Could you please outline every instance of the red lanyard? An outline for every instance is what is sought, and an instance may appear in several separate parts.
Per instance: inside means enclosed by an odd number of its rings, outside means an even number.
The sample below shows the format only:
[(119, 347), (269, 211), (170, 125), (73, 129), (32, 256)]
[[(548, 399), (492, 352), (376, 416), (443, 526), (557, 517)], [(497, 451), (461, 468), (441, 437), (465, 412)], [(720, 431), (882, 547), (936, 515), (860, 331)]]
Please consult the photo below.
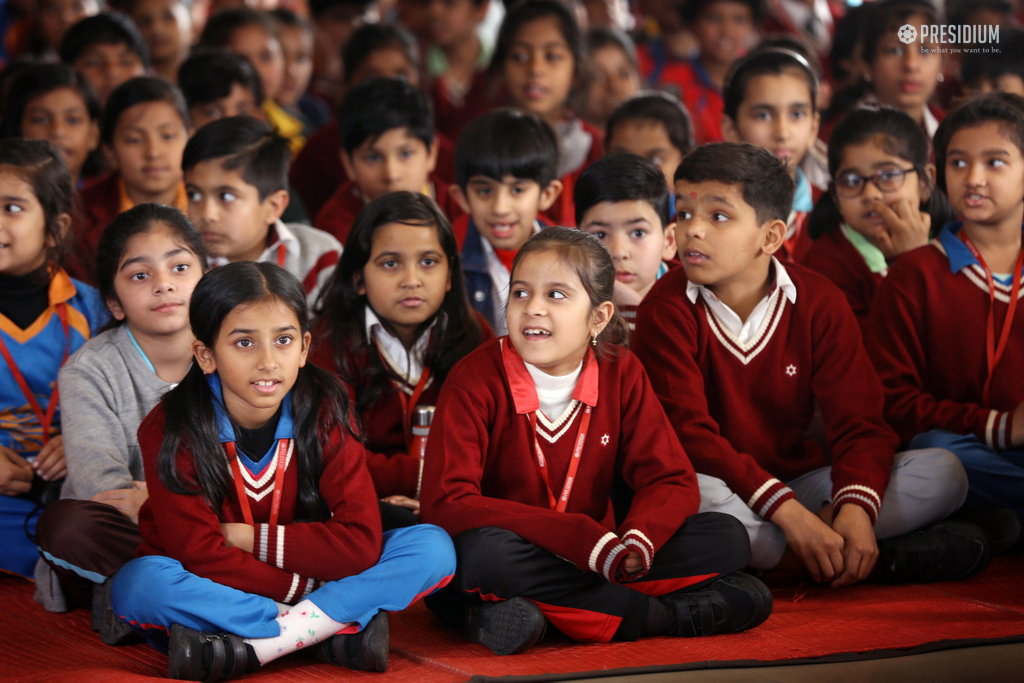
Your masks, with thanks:
[(430, 373), (429, 367), (424, 366), (421, 376), (410, 398), (406, 398), (404, 390), (397, 382), (393, 382), (397, 391), (402, 405), (403, 419), (403, 426), (407, 447), (411, 447), (412, 435), (412, 410), (416, 407), (428, 380)]
[[(291, 439), (281, 439), (278, 446), (277, 465), (269, 524), (276, 525), (278, 521), (283, 491), (284, 476), (286, 464), (286, 456)], [(234, 442), (226, 442), (226, 448), (230, 457), (237, 495), (245, 523), (254, 527), (254, 520), (249, 503), (244, 481), (242, 475)]]
[(277, 265), (284, 267), (285, 260), (286, 254), (286, 248), (284, 243), (280, 243), (278, 247), (277, 254)]
[(591, 407), (584, 404), (583, 416), (579, 427), (571, 460), (561, 494), (557, 501), (552, 492), (545, 458), (537, 438), (537, 420), (535, 412), (529, 413), (530, 432), (536, 456), (539, 473), (547, 489), (550, 509), (559, 512), (564, 512), (573, 488), (581, 459), (582, 452), (586, 439), (592, 411)]
[[(1, 336), (0, 337), (0, 353), (4, 358), (15, 380), (20, 387), (42, 428), (42, 442), (45, 446), (50, 438), (50, 431), (56, 407), (58, 403), (59, 392), (56, 383), (49, 399), (47, 410), (43, 412), (27, 381), (15, 362)], [(70, 346), (70, 333), (67, 312), (65, 303), (58, 303), (56, 307), (57, 314), (62, 326), (67, 342), (60, 365), (62, 366), (68, 357)]]
[(961, 229), (958, 234), (960, 238), (978, 261), (985, 273), (990, 297), (990, 306), (987, 323), (986, 347), (988, 364), (988, 373), (983, 390), (983, 403), (987, 406), (990, 400), (991, 384), (995, 369), (1005, 350), (1009, 337), (1019, 296), (1021, 272), (1024, 261), (1024, 248), (1019, 254), (1011, 276), (1013, 280), (1008, 308), (998, 343), (995, 340), (995, 286), (993, 276), (984, 259), (965, 231)]

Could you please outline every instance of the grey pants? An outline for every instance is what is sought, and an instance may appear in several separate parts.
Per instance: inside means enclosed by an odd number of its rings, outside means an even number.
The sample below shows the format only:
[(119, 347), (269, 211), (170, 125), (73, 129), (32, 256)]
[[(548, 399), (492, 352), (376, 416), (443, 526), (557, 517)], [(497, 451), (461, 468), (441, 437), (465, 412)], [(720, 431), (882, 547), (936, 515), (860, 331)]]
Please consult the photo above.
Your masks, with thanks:
[[(967, 496), (968, 482), (963, 468), (956, 456), (944, 449), (928, 448), (897, 453), (894, 458), (891, 475), (874, 530), (878, 539), (904, 535), (945, 518), (960, 508)], [(779, 563), (786, 548), (786, 539), (780, 527), (760, 517), (720, 479), (702, 474), (697, 474), (701, 498), (700, 512), (724, 512), (737, 518), (744, 524), (750, 537), (752, 557), (750, 566), (759, 569), (772, 569)], [(824, 467), (805, 474), (786, 483), (795, 493), (798, 501), (814, 513), (831, 502), (832, 484), (830, 467)]]

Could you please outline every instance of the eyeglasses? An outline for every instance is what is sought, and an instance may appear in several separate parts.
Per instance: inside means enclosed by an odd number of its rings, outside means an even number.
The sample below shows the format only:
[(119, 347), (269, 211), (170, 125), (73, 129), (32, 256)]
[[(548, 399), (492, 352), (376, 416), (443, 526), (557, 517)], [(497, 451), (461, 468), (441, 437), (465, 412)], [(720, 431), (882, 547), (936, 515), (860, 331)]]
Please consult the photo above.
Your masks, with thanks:
[(867, 182), (871, 180), (882, 193), (889, 193), (898, 191), (902, 186), (908, 173), (916, 172), (917, 168), (902, 169), (894, 167), (880, 169), (870, 176), (862, 176), (853, 172), (844, 173), (834, 180), (837, 194), (845, 198), (855, 198), (860, 196), (863, 192)]

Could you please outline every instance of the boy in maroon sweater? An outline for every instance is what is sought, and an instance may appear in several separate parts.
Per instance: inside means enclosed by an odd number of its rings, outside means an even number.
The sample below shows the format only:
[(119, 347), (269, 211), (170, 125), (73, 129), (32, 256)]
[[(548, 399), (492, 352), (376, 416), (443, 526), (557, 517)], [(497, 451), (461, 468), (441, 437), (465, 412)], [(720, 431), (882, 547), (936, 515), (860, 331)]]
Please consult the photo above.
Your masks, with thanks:
[[(796, 265), (784, 265), (773, 256), (783, 242), (795, 185), (784, 163), (765, 149), (746, 144), (722, 143), (701, 147), (685, 159), (676, 172), (677, 234), (683, 267), (661, 278), (638, 309), (635, 351), (650, 373), (652, 384), (699, 474), (702, 511), (726, 511), (742, 520), (750, 535), (754, 568), (806, 569), (814, 579), (842, 587), (868, 578), (877, 565), (883, 581), (915, 581), (960, 579), (983, 569), (989, 558), (985, 537), (977, 527), (959, 522), (939, 523), (920, 534), (904, 536), (954, 513), (966, 496), (966, 477), (951, 452), (935, 449), (894, 454), (900, 441), (883, 420), (881, 386), (863, 348), (858, 325), (842, 293), (826, 279)], [(817, 408), (821, 410), (827, 443), (823, 447), (805, 439)]]

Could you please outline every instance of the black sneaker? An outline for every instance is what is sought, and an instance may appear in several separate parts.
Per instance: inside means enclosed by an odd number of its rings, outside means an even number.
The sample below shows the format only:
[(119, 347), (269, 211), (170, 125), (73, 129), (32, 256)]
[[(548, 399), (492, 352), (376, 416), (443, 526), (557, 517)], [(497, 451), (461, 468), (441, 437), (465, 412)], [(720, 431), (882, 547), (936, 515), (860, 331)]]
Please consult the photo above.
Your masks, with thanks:
[(675, 607), (677, 616), (677, 628), (668, 634), (684, 637), (695, 637), (738, 632), (758, 626), (770, 616), (773, 606), (773, 599), (770, 591), (762, 581), (742, 572), (733, 572), (696, 591), (691, 592), (681, 591), (662, 596), (662, 600)]
[(987, 535), (990, 542), (991, 555), (995, 556), (1010, 552), (1019, 547), (1024, 531), (1024, 524), (1019, 513), (1012, 509), (993, 506), (986, 506), (969, 509), (962, 509), (953, 515), (950, 519), (969, 523), (981, 528)]
[(541, 610), (533, 603), (525, 598), (515, 597), (505, 601), (484, 603), (470, 607), (467, 611), (466, 635), (471, 642), (482, 644), (498, 655), (508, 655), (521, 653), (540, 641), (545, 633), (547, 622)]
[(145, 642), (144, 637), (119, 618), (114, 612), (111, 602), (111, 588), (113, 577), (102, 584), (93, 585), (92, 602), (92, 629), (98, 632), (103, 643), (109, 646), (118, 646), (134, 644)]
[(930, 527), (902, 536), (878, 541), (882, 582), (897, 584), (960, 580), (981, 572), (987, 567), (991, 559), (988, 537), (979, 527), (965, 522), (955, 521), (944, 521)]
[(389, 623), (387, 613), (381, 610), (374, 616), (363, 630), (357, 633), (336, 635), (318, 644), (315, 651), (318, 659), (324, 662), (356, 670), (382, 672), (387, 670), (389, 654)]
[(210, 682), (234, 679), (258, 669), (260, 665), (252, 646), (244, 642), (241, 637), (228, 633), (217, 634), (199, 631), (177, 624), (171, 626), (168, 654), (169, 664), (169, 677), (173, 679)]

